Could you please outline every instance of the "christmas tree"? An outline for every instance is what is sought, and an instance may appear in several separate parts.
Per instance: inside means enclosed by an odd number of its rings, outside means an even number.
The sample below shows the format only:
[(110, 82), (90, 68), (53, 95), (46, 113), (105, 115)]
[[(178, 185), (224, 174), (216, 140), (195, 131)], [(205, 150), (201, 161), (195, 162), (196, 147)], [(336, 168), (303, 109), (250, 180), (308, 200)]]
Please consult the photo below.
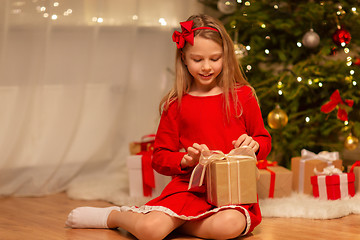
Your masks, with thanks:
[(360, 132), (360, 112), (359, 108), (360, 88), (360, 1), (263, 1), (219, 0), (198, 0), (206, 6), (206, 12), (220, 19), (224, 24), (234, 41), (235, 51), (249, 81), (252, 86), (256, 89), (266, 126), (272, 136), (273, 149), (269, 159), (278, 161), (281, 165), (288, 166), (292, 156), (298, 156), (303, 148), (317, 153), (321, 151), (341, 151), (344, 147), (350, 150), (357, 148)]

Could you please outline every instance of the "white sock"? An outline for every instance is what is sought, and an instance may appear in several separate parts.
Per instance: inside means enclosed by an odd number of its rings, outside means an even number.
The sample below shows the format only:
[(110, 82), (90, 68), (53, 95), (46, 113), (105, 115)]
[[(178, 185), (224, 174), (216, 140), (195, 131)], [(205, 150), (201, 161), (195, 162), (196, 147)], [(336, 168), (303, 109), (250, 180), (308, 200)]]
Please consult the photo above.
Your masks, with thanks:
[(73, 228), (108, 228), (107, 223), (108, 217), (111, 212), (111, 211), (115, 210), (120, 211), (120, 207), (114, 206), (112, 207), (103, 208), (89, 207), (79, 207), (72, 210), (68, 216), (66, 223), (66, 226)]

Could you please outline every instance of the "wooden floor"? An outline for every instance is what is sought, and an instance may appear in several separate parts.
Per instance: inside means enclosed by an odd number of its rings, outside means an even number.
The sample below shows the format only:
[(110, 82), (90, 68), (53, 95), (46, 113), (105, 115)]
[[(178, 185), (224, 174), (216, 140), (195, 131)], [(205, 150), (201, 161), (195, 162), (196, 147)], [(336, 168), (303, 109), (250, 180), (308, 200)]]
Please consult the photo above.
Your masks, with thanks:
[[(135, 239), (132, 235), (124, 231), (120, 230), (90, 229), (70, 229), (65, 227), (64, 223), (69, 212), (74, 208), (80, 206), (91, 206), (102, 207), (111, 206), (111, 204), (101, 201), (91, 201), (71, 200), (63, 193), (39, 198), (0, 198), (0, 239), (3, 240), (76, 240), (92, 240), (99, 239), (104, 240)], [(351, 215), (339, 219), (327, 220), (314, 220), (295, 218), (264, 218), (261, 224), (248, 236), (243, 238), (247, 240), (270, 240), (285, 239), (304, 240), (308, 239), (345, 240), (353, 240), (360, 239), (360, 215)], [(166, 239), (198, 239), (188, 236), (181, 236), (173, 234)]]

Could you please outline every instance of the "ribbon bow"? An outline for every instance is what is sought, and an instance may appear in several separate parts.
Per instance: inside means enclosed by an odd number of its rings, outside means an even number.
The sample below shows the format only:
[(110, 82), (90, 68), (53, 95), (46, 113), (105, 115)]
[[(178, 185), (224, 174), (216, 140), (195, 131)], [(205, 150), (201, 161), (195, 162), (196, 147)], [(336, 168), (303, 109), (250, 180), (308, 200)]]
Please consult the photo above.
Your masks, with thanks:
[(335, 175), (339, 175), (343, 172), (339, 169), (334, 167), (336, 166), (332, 165), (331, 166), (325, 167), (322, 172), (317, 171), (316, 167), (315, 169), (314, 167), (314, 173), (317, 175), (324, 175), (328, 176)]
[(315, 159), (321, 160), (327, 162), (332, 162), (339, 159), (339, 152), (330, 152), (324, 151), (320, 152), (317, 154), (314, 153), (305, 149), (302, 149), (301, 152), (301, 160), (304, 161)]
[(254, 151), (251, 147), (247, 146), (243, 146), (232, 150), (227, 154), (222, 153), (224, 152), (218, 151), (205, 151), (207, 150), (202, 151), (199, 161), (199, 163), (193, 170), (191, 175), (189, 184), (188, 189), (192, 189), (191, 188), (196, 186), (200, 186), (203, 184), (206, 168), (210, 163), (216, 160), (220, 160), (229, 161), (232, 159), (248, 159), (250, 158), (256, 161), (256, 156)]
[(339, 106), (338, 112), (336, 117), (342, 121), (348, 121), (348, 115), (346, 111), (343, 107), (343, 106), (348, 105), (346, 106), (352, 107), (354, 102), (353, 100), (347, 99), (344, 102), (341, 98), (340, 95), (339, 90), (335, 90), (330, 97), (330, 101), (321, 106), (321, 111), (325, 113), (328, 113), (334, 110), (336, 106), (340, 105)]
[(193, 23), (192, 19), (191, 21), (182, 22), (180, 23), (182, 30), (182, 32), (181, 33), (177, 31), (174, 32), (172, 38), (175, 43), (176, 43), (178, 49), (179, 48), (183, 48), (185, 44), (185, 41), (189, 42), (192, 46), (193, 45), (194, 39), (194, 32), (192, 29)]
[(218, 31), (218, 30), (212, 27), (200, 27), (192, 29), (193, 25), (193, 20), (188, 21), (182, 22), (180, 23), (182, 31), (181, 33), (178, 31), (174, 31), (173, 35), (172, 36), (173, 41), (176, 43), (178, 49), (180, 49), (184, 47), (186, 41), (192, 45), (194, 44), (194, 31), (197, 30), (204, 29), (208, 29), (219, 32)]

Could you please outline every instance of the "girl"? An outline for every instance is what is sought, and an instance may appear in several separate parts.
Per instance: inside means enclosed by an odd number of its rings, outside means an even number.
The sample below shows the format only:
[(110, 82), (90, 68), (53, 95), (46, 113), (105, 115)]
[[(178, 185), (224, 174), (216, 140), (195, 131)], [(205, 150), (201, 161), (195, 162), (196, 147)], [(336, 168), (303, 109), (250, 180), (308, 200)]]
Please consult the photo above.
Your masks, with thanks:
[(182, 33), (174, 31), (173, 40), (177, 44), (176, 63), (176, 79), (174, 87), (163, 99), (160, 104), (162, 114), (155, 141), (152, 166), (155, 170), (162, 174), (173, 176), (173, 180), (166, 186), (161, 195), (138, 208), (125, 206), (121, 207), (99, 208), (83, 207), (75, 209), (68, 215), (67, 226), (74, 228), (123, 228), (134, 235), (139, 239), (163, 239), (175, 229), (183, 233), (207, 239), (225, 239), (234, 238), (251, 232), (261, 221), (261, 215), (258, 203), (252, 204), (223, 206), (218, 208), (206, 202), (206, 186), (201, 186), (188, 190), (189, 179), (193, 168), (198, 162), (202, 150), (220, 150), (227, 154), (231, 149), (243, 146), (250, 146), (256, 153), (258, 159), (265, 159), (271, 149), (271, 138), (264, 126), (261, 114), (254, 91), (243, 76), (236, 59), (232, 41), (221, 22), (207, 15), (196, 15), (181, 23)]

